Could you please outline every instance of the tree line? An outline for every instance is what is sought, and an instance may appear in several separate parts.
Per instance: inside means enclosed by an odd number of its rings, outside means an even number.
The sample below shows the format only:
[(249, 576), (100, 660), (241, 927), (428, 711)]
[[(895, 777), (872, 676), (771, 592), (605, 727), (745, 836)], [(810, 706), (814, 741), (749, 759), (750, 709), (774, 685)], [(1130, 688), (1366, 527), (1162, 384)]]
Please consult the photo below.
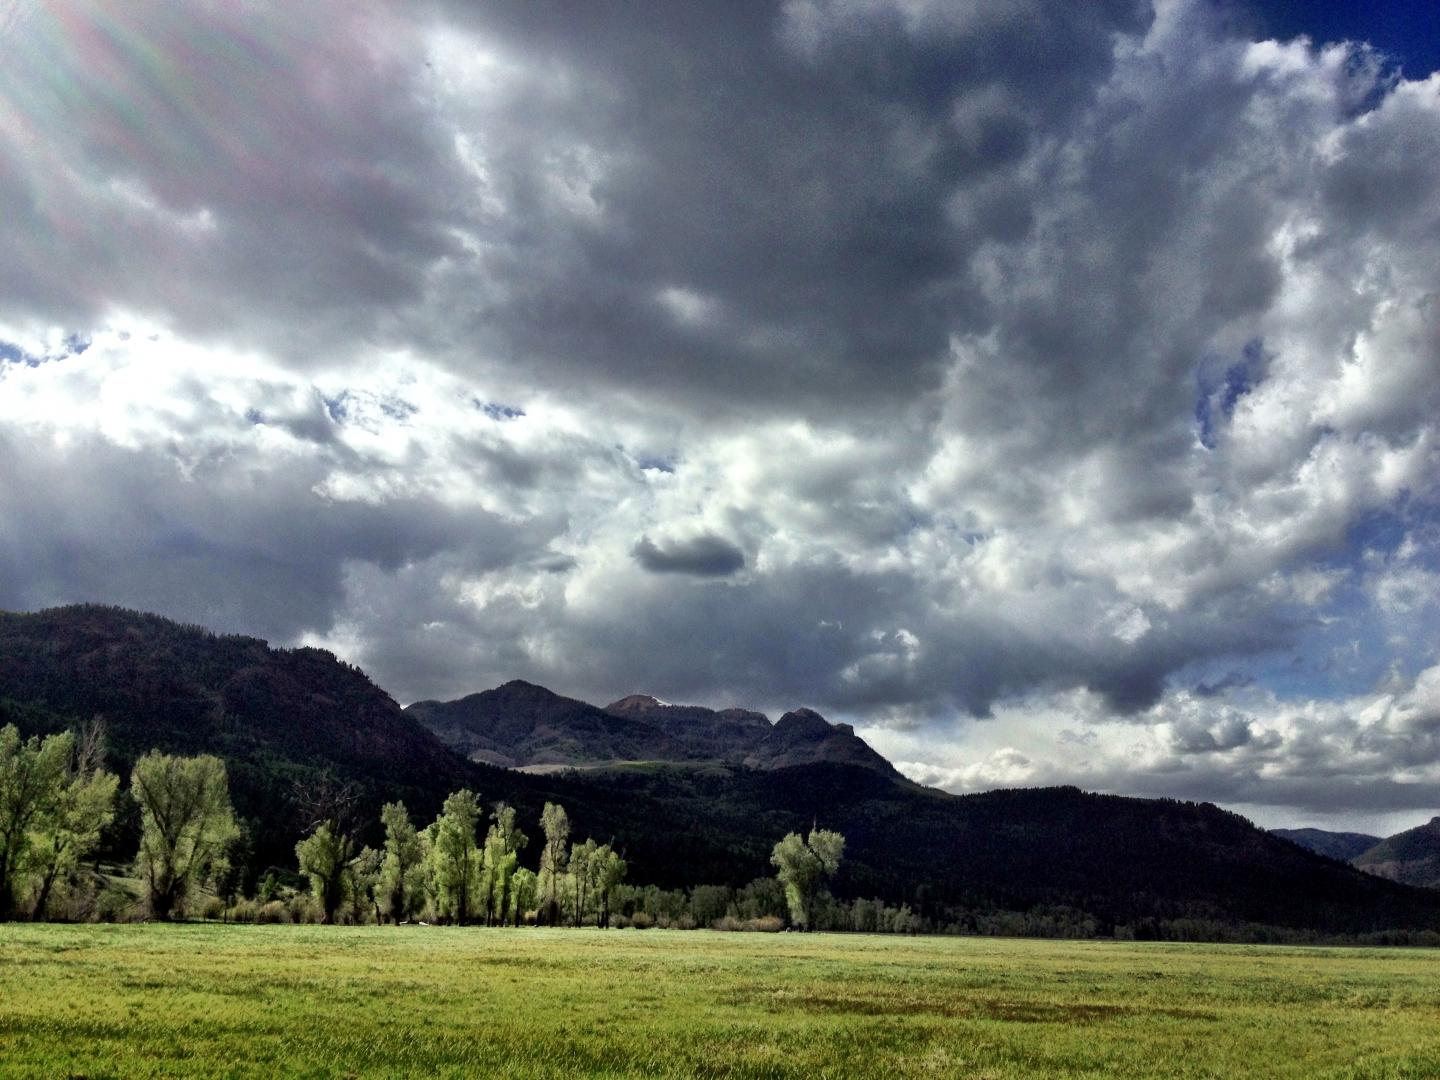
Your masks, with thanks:
[[(571, 841), (571, 824), (563, 806), (547, 802), (540, 816), (536, 870), (520, 864), (530, 840), (514, 808), (500, 802), (487, 810), (474, 790), (451, 792), (433, 823), (419, 828), (402, 801), (384, 804), (379, 816), (385, 840), (377, 849), (363, 844), (358, 790), (326, 778), (305, 787), (296, 797), (305, 818), (305, 836), (295, 845), (297, 887), (282, 882), (273, 871), (245, 896), (246, 832), (232, 810), (225, 762), (213, 755), (180, 756), (151, 751), (135, 762), (128, 789), (139, 811), (139, 842), (130, 873), (137, 884), (130, 911), (124, 911), (112, 887), (92, 912), (99, 917), (147, 917), (163, 920), (194, 915), (262, 921), (481, 923), (485, 925), (714, 926), (730, 929), (830, 928), (913, 929), (905, 911), (890, 911), (877, 901), (859, 901), (855, 919), (836, 919), (839, 907), (824, 886), (840, 865), (845, 838), (827, 829), (788, 834), (776, 844), (771, 859), (777, 874), (740, 889), (702, 884), (690, 890), (665, 890), (626, 882), (627, 863), (612, 842)], [(73, 895), (95, 890), (103, 878), (96, 863), (86, 866), (116, 814), (119, 778), (105, 769), (103, 728), (95, 723), (78, 731), (23, 739), (13, 724), (0, 729), (0, 919), (76, 917), (76, 907), (55, 911), (56, 890)]]

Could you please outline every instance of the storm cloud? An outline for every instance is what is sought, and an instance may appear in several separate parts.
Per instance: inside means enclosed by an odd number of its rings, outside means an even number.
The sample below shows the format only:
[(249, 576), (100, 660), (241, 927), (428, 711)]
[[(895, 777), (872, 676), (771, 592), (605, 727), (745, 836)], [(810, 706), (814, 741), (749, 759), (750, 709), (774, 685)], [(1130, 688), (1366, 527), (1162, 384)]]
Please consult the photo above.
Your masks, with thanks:
[(1440, 573), (1440, 77), (1409, 79), (1366, 45), (1254, 40), (1204, 0), (1059, 4), (789, 0), (773, 3), (321, 3), (236, 14), (225, 4), (17, 2), (0, 9), (0, 489), (0, 607), (99, 600), (341, 652), (402, 700), (454, 696), (520, 676), (599, 701), (640, 689), (671, 699), (781, 709), (806, 704), (855, 723), (914, 776), (961, 790), (1019, 782), (1074, 782), (1114, 791), (1215, 799), (1273, 818), (1434, 812), (1440, 774), (1433, 705)]
[(660, 547), (647, 536), (638, 541), (632, 553), (641, 566), (654, 573), (684, 573), (702, 576), (727, 576), (745, 567), (745, 557), (743, 551), (721, 538), (709, 534)]

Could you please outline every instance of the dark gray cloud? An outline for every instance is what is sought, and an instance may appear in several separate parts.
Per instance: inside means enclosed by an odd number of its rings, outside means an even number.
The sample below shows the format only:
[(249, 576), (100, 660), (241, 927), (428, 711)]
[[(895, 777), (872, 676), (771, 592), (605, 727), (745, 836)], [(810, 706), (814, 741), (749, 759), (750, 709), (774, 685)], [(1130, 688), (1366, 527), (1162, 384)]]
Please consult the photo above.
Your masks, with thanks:
[(324, 474), (319, 462), (276, 469), (271, 463), (216, 457), (187, 466), (162, 449), (123, 449), (98, 438), (83, 439), (60, 450), (25, 444), (0, 430), (0, 492), (4, 495), (5, 521), (0, 531), (0, 609), (29, 609), (99, 599), (165, 614), (222, 631), (244, 632), (285, 642), (330, 631), (348, 607), (346, 576), (354, 563), (391, 574), (443, 552), (454, 567), (474, 575), (532, 559), (547, 537), (534, 526), (518, 527), (475, 507), (458, 511), (428, 497), (401, 498), (378, 504), (330, 499), (314, 490)]
[(745, 566), (745, 555), (741, 549), (722, 538), (710, 535), (701, 536), (659, 545), (646, 536), (637, 541), (632, 553), (639, 564), (652, 573), (678, 573), (709, 577), (726, 576), (736, 573)]
[(29, 315), (68, 326), (89, 326), (118, 306), (162, 318), (187, 331), (267, 348), (298, 363), (380, 332), (389, 317), (421, 296), (425, 270), (458, 250), (446, 221), (461, 183), (459, 169), (413, 86), (424, 57), (416, 26), (380, 5), (365, 3), (239, 12), (221, 4), (138, 2), (116, 11), (83, 3), (36, 4), (24, 0), (12, 6), (3, 30), (7, 60), (0, 85), (10, 119), (1, 151), (8, 259), (0, 270), (0, 290), (10, 319)]

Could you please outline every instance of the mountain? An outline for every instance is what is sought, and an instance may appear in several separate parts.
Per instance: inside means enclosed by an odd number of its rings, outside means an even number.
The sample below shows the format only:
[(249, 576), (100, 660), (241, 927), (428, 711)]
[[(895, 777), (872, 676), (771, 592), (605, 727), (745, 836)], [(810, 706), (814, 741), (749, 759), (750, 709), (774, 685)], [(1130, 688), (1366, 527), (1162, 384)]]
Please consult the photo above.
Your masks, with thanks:
[(618, 715), (517, 679), (499, 687), (449, 702), (421, 701), (408, 706), (406, 713), (427, 728), (453, 750), (473, 760), (509, 767), (532, 765), (571, 765), (602, 762), (652, 760), (686, 760), (692, 756), (683, 745), (644, 721)]
[(698, 706), (673, 705), (644, 694), (634, 694), (605, 706), (606, 713), (648, 723), (684, 747), (693, 758), (721, 760), (733, 757), (742, 749), (754, 746), (771, 732), (771, 723), (763, 713), (737, 708), (716, 711)]
[(1399, 882), (1432, 888), (1440, 888), (1440, 817), (1435, 817), (1429, 822), (1386, 839), (1353, 859), (1354, 864), (1367, 872)]
[(326, 775), (354, 783), (372, 805), (381, 796), (404, 799), (415, 809), (433, 813), (445, 791), (473, 782), (473, 771), (429, 733), (405, 717), (399, 706), (360, 671), (318, 648), (272, 649), (261, 639), (216, 634), (155, 616), (86, 604), (29, 614), (0, 614), (0, 723), (15, 722), (27, 731), (49, 731), (98, 716), (105, 724), (110, 768), (127, 778), (134, 761), (152, 747), (183, 754), (214, 753), (226, 759), (236, 812), (257, 824), (256, 849), (280, 864), (292, 862), (296, 795)]
[(763, 713), (735, 708), (717, 711), (701, 707), (666, 704), (646, 695), (632, 695), (606, 706), (607, 713), (646, 721), (683, 745), (694, 758), (739, 763), (754, 769), (775, 769), (822, 762), (856, 765), (870, 769), (892, 779), (903, 779), (889, 761), (869, 747), (848, 724), (832, 724), (814, 711), (802, 708), (787, 713), (773, 726)]
[(1381, 838), (1362, 833), (1336, 832), (1312, 828), (1272, 829), (1271, 834), (1290, 841), (1318, 854), (1344, 862), (1351, 861), (1380, 842)]
[(853, 728), (847, 724), (832, 725), (816, 712), (804, 708), (785, 713), (770, 731), (744, 755), (743, 762), (748, 768), (777, 769), (816, 763), (845, 764), (869, 769), (895, 780), (904, 780), (890, 763), (855, 734)]
[(773, 726), (764, 714), (742, 709), (713, 710), (698, 706), (671, 705), (648, 695), (632, 694), (602, 709), (518, 680), (450, 702), (420, 701), (405, 710), (453, 750), (474, 760), (507, 767), (616, 764), (622, 762), (712, 762), (741, 764), (753, 769), (774, 769), (821, 762), (862, 766), (897, 781), (904, 780), (888, 761), (868, 746), (848, 724), (833, 725), (809, 708), (788, 712)]
[[(564, 804), (576, 837), (613, 841), (629, 862), (631, 880), (672, 889), (706, 883), (738, 885), (771, 872), (769, 853), (781, 835), (818, 825), (845, 833), (847, 854), (833, 886), (838, 897), (872, 896), (913, 906), (936, 921), (983, 928), (993, 912), (1023, 912), (1079, 932), (1181, 933), (1214, 938), (1240, 922), (1344, 935), (1391, 929), (1440, 930), (1440, 893), (1387, 881), (1312, 854), (1211, 805), (1090, 795), (1071, 788), (992, 792), (961, 797), (903, 782), (868, 765), (831, 761), (783, 764), (789, 739), (843, 747), (847, 733), (801, 713), (776, 725), (771, 769), (705, 760), (532, 775), (471, 762), (452, 751), (357, 669), (318, 649), (272, 649), (265, 643), (112, 608), (82, 606), (29, 614), (0, 614), (0, 724), (14, 722), (28, 733), (53, 730), (102, 714), (109, 733), (112, 767), (126, 776), (135, 757), (152, 747), (179, 753), (215, 752), (227, 760), (236, 810), (251, 822), (255, 837), (254, 869), (294, 866), (296, 789), (327, 775), (360, 788), (375, 844), (379, 802), (401, 797), (422, 823), (431, 820), (445, 794), (465, 785), (486, 802), (510, 801), (533, 838), (544, 801)], [(506, 684), (486, 700), (520, 712), (519, 730), (544, 728), (554, 714), (568, 708), (579, 732), (598, 724), (626, 755), (624, 719), (524, 684)], [(533, 870), (540, 845), (532, 842), (523, 856)], [(646, 741), (666, 733), (647, 723)]]
[(677, 835), (668, 850), (680, 863), (674, 876), (662, 871), (661, 885), (718, 879), (718, 864), (705, 865), (721, 844), (739, 879), (768, 873), (769, 838), (816, 823), (841, 831), (847, 839), (845, 859), (834, 885), (838, 896), (880, 896), (909, 903), (941, 921), (954, 910), (1060, 911), (1089, 914), (1102, 934), (1117, 926), (1187, 919), (1199, 936), (1217, 936), (1217, 927), (1245, 923), (1355, 934), (1402, 927), (1440, 929), (1440, 897), (1359, 872), (1268, 834), (1238, 815), (1207, 804), (1089, 794), (1072, 787), (998, 791), (962, 796), (890, 781), (863, 767), (820, 763), (773, 770), (694, 768), (614, 770), (583, 775), (588, 790), (607, 788), (624, 796), (620, 805), (642, 806)]

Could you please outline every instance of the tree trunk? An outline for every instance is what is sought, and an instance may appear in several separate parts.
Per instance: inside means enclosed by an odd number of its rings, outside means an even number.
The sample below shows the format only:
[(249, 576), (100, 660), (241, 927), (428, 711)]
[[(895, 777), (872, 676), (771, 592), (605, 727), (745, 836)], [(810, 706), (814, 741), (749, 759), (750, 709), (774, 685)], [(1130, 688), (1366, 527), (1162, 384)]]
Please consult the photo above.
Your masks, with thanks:
[(154, 917), (162, 921), (170, 921), (176, 900), (172, 890), (166, 889), (152, 891), (150, 899), (151, 912)]
[(42, 921), (45, 917), (49, 897), (55, 880), (58, 875), (59, 865), (58, 860), (52, 864), (42, 881), (41, 888), (32, 913), (32, 921)]
[(343, 875), (338, 873), (332, 878), (324, 881), (321, 895), (322, 909), (322, 924), (331, 925), (335, 922), (335, 915), (343, 901)]
[(7, 844), (0, 844), (0, 922), (8, 921), (11, 917), (13, 912), (11, 884), (9, 878), (9, 852)]

